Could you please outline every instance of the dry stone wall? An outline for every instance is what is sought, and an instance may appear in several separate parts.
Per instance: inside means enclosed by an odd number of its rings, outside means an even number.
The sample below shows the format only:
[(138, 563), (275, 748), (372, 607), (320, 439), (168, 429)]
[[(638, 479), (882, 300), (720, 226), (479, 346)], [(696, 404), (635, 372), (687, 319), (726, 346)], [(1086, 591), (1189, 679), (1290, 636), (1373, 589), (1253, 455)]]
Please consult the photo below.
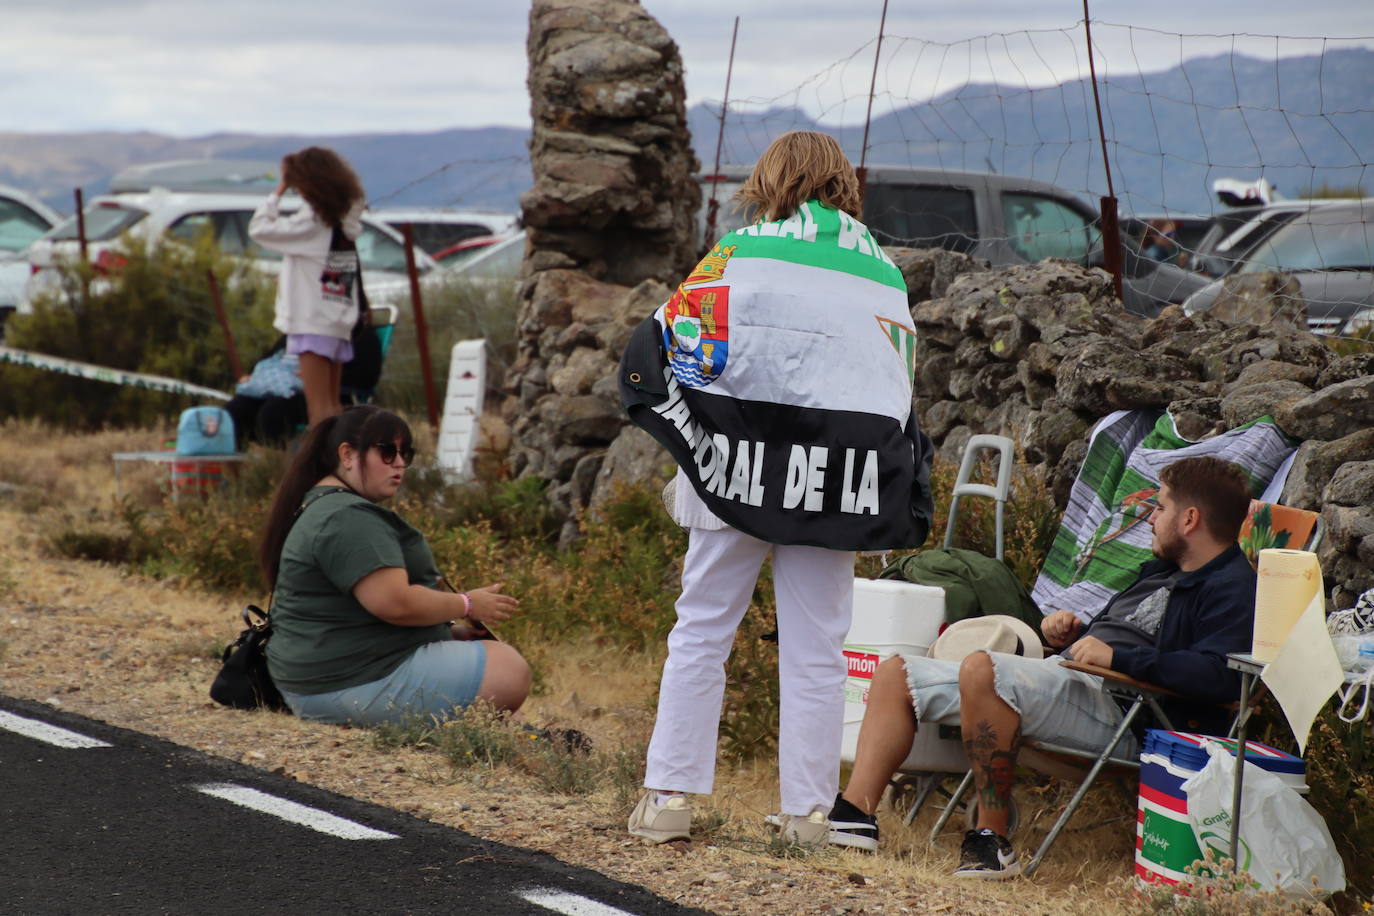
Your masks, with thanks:
[[(1361, 591), (1374, 586), (1374, 353), (1340, 357), (1289, 311), (1264, 310), (1264, 298), (1253, 294), (1246, 302), (1242, 323), (1232, 323), (1208, 314), (1190, 317), (1175, 306), (1149, 321), (1124, 313), (1106, 273), (1059, 261), (993, 270), (966, 256), (938, 250), (889, 251), (907, 277), (919, 343), (916, 397), (925, 426), (943, 457), (956, 461), (970, 436), (987, 432), (1012, 436), (1028, 461), (1043, 468), (1058, 504), (1062, 506), (1086, 451), (1086, 436), (1097, 419), (1117, 409), (1168, 408), (1183, 436), (1198, 440), (1269, 413), (1287, 435), (1302, 441), (1282, 499), (1283, 503), (1321, 512), (1329, 531), (1319, 551), (1335, 606), (1349, 606)], [(1285, 279), (1261, 276), (1255, 288), (1283, 290)]]

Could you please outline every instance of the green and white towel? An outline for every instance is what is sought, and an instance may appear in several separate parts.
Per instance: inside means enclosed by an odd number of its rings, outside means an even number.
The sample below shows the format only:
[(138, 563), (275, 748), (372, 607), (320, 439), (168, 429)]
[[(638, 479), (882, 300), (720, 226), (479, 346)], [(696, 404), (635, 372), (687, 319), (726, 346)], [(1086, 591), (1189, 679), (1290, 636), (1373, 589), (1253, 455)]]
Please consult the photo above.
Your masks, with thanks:
[(1141, 566), (1150, 559), (1151, 527), (1145, 520), (1150, 509), (1143, 504), (1159, 491), (1161, 469), (1184, 457), (1214, 456), (1237, 464), (1250, 478), (1252, 496), (1259, 496), (1296, 446), (1267, 416), (1199, 443), (1180, 437), (1168, 413), (1142, 410), (1111, 417), (1098, 429), (1073, 487), (1057, 534), (1031, 595), (1044, 614), (1060, 609), (1071, 610), (1086, 623), (1098, 614), (1114, 595), (1133, 583)]

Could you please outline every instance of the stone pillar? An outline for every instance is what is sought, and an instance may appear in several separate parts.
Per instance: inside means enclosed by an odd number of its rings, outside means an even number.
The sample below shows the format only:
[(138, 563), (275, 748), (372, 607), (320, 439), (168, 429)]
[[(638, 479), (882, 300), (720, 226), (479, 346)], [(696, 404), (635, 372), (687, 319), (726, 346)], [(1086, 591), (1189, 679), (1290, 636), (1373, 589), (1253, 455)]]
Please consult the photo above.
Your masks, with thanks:
[(521, 283), (518, 355), (507, 381), (503, 417), (511, 428), (510, 466), (514, 474), (548, 479), (550, 504), (565, 520), (564, 541), (576, 534), (576, 516), (587, 506), (608, 448), (627, 424), (619, 405), (614, 369), (633, 326), (660, 304), (692, 266), (698, 254), (695, 221), (701, 197), (687, 124), (681, 57), (669, 34), (634, 0), (533, 0), (528, 40), (529, 80), (533, 126), (530, 147), (534, 185), (521, 199), (527, 244)]
[(530, 241), (529, 269), (576, 269), (598, 280), (632, 287), (648, 277), (675, 285), (694, 263), (698, 246), (694, 224), (701, 197), (686, 118), (682, 63), (678, 49), (661, 25), (633, 0), (534, 0), (528, 40), (530, 98), (533, 124), (530, 146), (535, 185), (520, 200)]

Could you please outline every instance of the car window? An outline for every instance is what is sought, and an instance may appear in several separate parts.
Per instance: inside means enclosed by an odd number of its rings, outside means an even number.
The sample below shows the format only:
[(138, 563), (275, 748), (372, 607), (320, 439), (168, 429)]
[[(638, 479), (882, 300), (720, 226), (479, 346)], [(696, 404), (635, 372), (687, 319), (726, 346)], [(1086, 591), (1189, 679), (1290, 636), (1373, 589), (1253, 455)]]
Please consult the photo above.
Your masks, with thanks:
[(373, 271), (406, 272), (406, 260), (404, 246), (371, 225), (364, 224), (363, 231), (356, 241), (360, 259), (365, 269)]
[(969, 189), (944, 186), (889, 185), (874, 183), (866, 187), (862, 220), (881, 244), (911, 247), (939, 247), (958, 252), (970, 252), (979, 238), (973, 192)]
[(1344, 269), (1374, 270), (1374, 223), (1362, 221), (1356, 213), (1320, 222), (1302, 220), (1285, 227), (1259, 246), (1238, 272), (1252, 273), (1267, 269), (1281, 271)]
[(1087, 259), (1093, 240), (1093, 227), (1089, 218), (1061, 202), (1039, 195), (1005, 192), (1001, 195), (1003, 215), (1009, 242), (1012, 248), (1029, 261), (1036, 262), (1050, 257), (1063, 258), (1082, 263)]
[(187, 214), (174, 222), (167, 230), (169, 236), (188, 243), (194, 243), (202, 233), (210, 232), (220, 250), (224, 253), (237, 256), (251, 251), (246, 232), (246, 221), (252, 216), (250, 211), (213, 211)]
[(48, 221), (30, 208), (14, 200), (0, 198), (0, 249), (19, 251), (25, 248), (50, 228)]
[[(115, 238), (122, 232), (136, 224), (148, 214), (144, 210), (110, 201), (90, 205), (85, 211), (85, 229), (87, 241), (104, 241)], [(50, 238), (55, 241), (78, 240), (78, 223), (76, 217), (71, 217), (52, 232)]]
[(1213, 247), (1199, 261), (1201, 271), (1215, 277), (1224, 275), (1243, 261), (1249, 253), (1256, 249), (1279, 229), (1299, 215), (1298, 211), (1289, 210), (1254, 215), (1236, 222), (1224, 222)]

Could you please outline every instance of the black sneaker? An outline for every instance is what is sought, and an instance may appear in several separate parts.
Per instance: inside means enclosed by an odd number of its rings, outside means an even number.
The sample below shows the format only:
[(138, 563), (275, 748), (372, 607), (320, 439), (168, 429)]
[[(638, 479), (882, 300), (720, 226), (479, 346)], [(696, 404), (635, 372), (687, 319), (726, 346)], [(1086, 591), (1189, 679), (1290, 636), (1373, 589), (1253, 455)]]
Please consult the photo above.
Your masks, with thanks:
[(961, 846), (960, 864), (954, 873), (956, 877), (1004, 880), (1020, 874), (1021, 866), (1011, 845), (1008, 840), (990, 829), (985, 828), (981, 830), (968, 830)]
[(831, 845), (854, 848), (869, 852), (876, 852), (878, 847), (878, 829), (875, 816), (866, 814), (841, 796), (837, 797), (829, 816), (829, 830), (828, 841)]

